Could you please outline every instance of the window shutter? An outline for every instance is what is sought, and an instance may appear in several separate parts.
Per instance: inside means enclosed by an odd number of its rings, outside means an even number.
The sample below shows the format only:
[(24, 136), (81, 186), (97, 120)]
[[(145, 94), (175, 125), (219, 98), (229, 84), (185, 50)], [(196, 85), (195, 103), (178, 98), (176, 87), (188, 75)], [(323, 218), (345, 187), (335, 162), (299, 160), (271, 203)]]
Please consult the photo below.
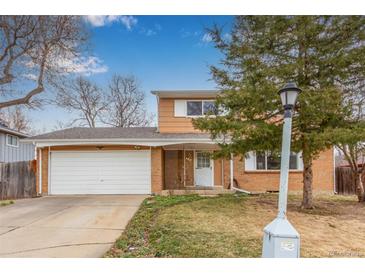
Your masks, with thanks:
[(250, 152), (246, 154), (245, 159), (245, 170), (248, 171), (252, 170), (256, 170), (256, 159), (255, 154), (254, 152)]
[(175, 100), (174, 103), (174, 116), (177, 117), (185, 117), (186, 115), (186, 100)]

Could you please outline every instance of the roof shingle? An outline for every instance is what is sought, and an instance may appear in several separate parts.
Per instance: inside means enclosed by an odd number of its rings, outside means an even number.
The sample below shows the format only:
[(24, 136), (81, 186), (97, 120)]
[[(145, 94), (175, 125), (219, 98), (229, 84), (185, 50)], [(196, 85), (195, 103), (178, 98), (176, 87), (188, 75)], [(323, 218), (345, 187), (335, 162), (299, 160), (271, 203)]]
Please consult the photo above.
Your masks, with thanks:
[(136, 127), (128, 128), (108, 127), (88, 128), (77, 127), (55, 131), (27, 138), (29, 140), (66, 140), (71, 139), (75, 140), (80, 139), (80, 140), (105, 139), (175, 139), (183, 139), (198, 138), (205, 139), (209, 138), (209, 134), (199, 133), (158, 133), (156, 127)]

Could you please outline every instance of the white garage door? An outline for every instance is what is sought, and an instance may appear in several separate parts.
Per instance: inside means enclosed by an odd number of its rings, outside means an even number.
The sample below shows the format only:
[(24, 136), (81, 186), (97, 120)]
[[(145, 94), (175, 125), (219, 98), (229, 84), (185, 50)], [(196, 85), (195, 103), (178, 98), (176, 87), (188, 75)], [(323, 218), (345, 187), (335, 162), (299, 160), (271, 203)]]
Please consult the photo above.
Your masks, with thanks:
[(50, 194), (149, 194), (151, 193), (151, 176), (150, 151), (116, 151), (108, 152), (104, 151), (90, 152), (51, 152), (50, 177)]

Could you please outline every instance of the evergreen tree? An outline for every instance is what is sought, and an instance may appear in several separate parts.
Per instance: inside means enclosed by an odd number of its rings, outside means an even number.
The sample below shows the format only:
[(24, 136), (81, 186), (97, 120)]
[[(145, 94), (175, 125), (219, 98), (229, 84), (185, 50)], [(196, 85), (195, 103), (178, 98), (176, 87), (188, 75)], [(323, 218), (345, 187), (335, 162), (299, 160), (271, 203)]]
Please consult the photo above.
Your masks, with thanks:
[(299, 97), (293, 119), (292, 150), (297, 152), (302, 151), (303, 163), (303, 195), (302, 208), (313, 208), (312, 193), (312, 163), (322, 150), (331, 148), (337, 142), (342, 128), (346, 128), (350, 135), (349, 127), (356, 126), (347, 122), (352, 113), (352, 101), (346, 98), (362, 89), (361, 83), (365, 78), (365, 17), (361, 16), (237, 16), (228, 40), (219, 27), (215, 27), (209, 31), (216, 46), (224, 56), (219, 66), (212, 66), (211, 71), (213, 78), (222, 92), (217, 101), (218, 107), (226, 112), (223, 116), (201, 118), (194, 121), (196, 127), (208, 132), (215, 138), (221, 136), (228, 136), (231, 142), (221, 142), (221, 150), (217, 156), (228, 156), (231, 152), (235, 155), (244, 155), (249, 151), (279, 150), (281, 143), (283, 109), (277, 92), (286, 82), (293, 81), (303, 90)]

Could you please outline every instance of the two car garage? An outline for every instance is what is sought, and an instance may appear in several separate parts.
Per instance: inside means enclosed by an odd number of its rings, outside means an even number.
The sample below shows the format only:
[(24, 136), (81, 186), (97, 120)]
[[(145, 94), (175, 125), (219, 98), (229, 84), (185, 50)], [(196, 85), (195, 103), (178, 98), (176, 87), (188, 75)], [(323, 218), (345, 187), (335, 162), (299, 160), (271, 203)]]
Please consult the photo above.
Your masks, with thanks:
[(52, 151), (49, 153), (48, 194), (55, 195), (66, 194), (64, 195), (77, 194), (151, 194), (151, 154), (150, 150), (113, 150), (111, 151)]

